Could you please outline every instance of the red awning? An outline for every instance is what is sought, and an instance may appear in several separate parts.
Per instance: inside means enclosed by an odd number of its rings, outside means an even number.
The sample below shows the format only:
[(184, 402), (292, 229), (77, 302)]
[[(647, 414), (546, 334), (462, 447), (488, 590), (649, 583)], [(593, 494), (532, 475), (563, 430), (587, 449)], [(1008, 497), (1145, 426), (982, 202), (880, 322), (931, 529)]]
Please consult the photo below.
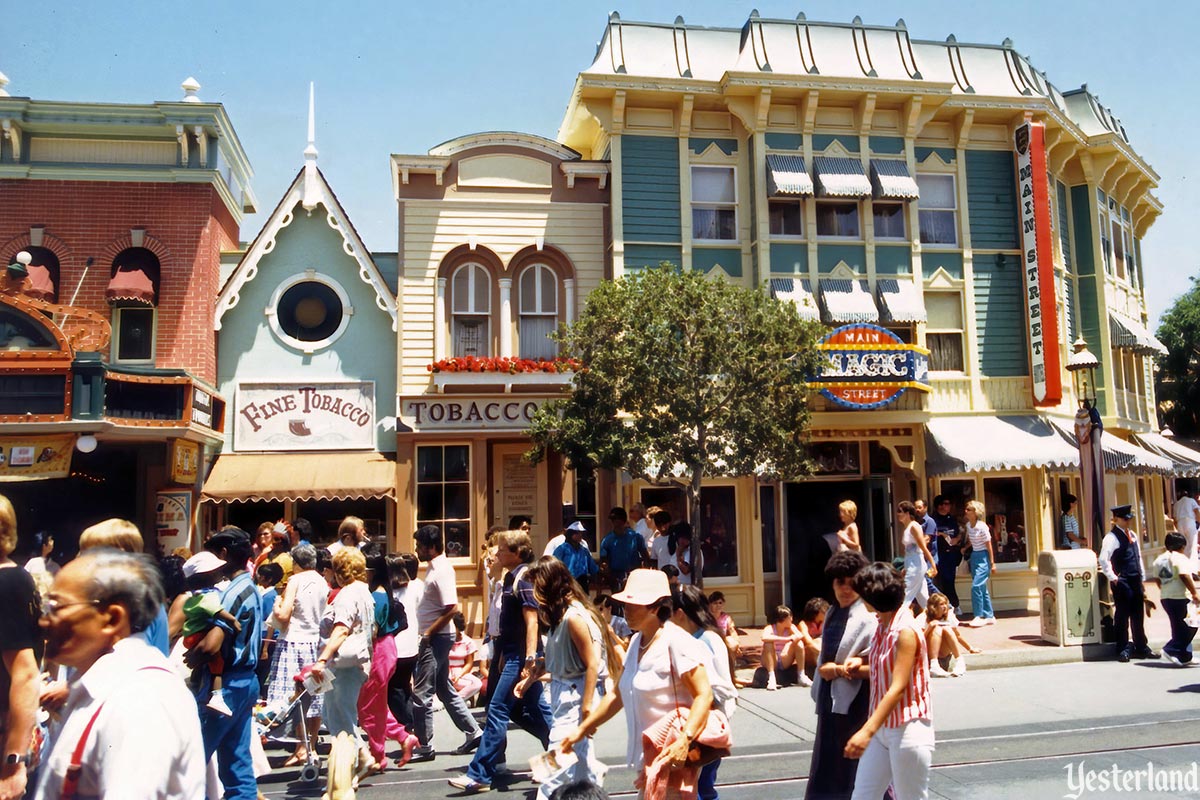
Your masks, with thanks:
[(49, 270), (46, 266), (32, 265), (27, 266), (28, 276), (23, 287), (23, 293), (34, 299), (46, 301), (50, 301), (54, 298), (56, 289)]
[(134, 268), (119, 268), (110, 281), (106, 291), (106, 300), (110, 303), (129, 301), (155, 306), (156, 298), (153, 283), (143, 270)]

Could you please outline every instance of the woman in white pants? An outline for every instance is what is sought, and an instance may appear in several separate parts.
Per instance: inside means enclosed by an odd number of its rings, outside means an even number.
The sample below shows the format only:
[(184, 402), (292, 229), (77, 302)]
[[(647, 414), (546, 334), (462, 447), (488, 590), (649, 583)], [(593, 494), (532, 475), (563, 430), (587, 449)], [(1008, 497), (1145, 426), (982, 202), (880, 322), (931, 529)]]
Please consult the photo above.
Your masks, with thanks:
[(847, 670), (856, 678), (869, 677), (871, 713), (866, 722), (850, 739), (845, 748), (846, 757), (860, 759), (851, 800), (878, 800), (891, 784), (897, 800), (923, 800), (928, 797), (929, 775), (935, 743), (929, 687), (928, 660), (924, 638), (905, 600), (905, 585), (899, 574), (888, 565), (876, 562), (862, 569), (853, 579), (854, 588), (877, 617), (878, 626), (872, 640), (867, 673), (861, 659), (851, 659)]

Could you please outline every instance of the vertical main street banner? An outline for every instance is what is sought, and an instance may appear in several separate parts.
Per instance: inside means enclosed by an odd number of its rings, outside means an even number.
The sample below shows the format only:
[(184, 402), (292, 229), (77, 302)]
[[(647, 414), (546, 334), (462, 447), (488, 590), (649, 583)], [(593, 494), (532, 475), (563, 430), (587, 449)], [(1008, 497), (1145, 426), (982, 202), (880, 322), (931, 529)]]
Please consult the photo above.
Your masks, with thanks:
[(1035, 406), (1056, 406), (1062, 398), (1061, 376), (1062, 370), (1053, 261), (1053, 244), (1043, 123), (1027, 122), (1018, 127), (1014, 136), (1018, 163), (1020, 217), (1023, 248), (1022, 257), (1029, 340), (1032, 393)]

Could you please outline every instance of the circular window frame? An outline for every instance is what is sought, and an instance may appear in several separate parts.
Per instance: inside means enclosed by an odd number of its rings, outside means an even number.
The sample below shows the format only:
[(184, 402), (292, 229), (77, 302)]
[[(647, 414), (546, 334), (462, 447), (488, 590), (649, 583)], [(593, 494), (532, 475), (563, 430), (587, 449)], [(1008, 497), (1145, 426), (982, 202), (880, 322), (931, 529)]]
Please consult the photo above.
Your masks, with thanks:
[[(288, 277), (277, 286), (272, 295), (268, 306), (265, 310), (269, 326), (275, 337), (288, 347), (306, 354), (310, 354), (326, 349), (335, 343), (344, 333), (354, 312), (349, 296), (344, 287), (336, 280), (315, 270), (308, 270)], [(288, 290), (300, 284), (309, 282), (320, 283), (333, 291), (341, 303), (342, 318), (337, 328), (325, 339), (309, 341), (297, 339), (283, 330), (278, 318), (279, 302)]]

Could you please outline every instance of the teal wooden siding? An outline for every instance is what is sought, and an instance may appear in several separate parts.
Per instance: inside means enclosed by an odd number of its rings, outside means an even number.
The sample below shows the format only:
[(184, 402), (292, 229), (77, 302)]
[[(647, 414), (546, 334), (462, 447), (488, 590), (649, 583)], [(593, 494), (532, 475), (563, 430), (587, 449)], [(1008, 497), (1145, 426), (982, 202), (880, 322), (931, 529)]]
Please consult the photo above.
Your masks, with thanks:
[(1091, 189), (1085, 184), (1071, 187), (1070, 192), (1075, 248), (1076, 270), (1078, 275), (1091, 275), (1096, 274), (1095, 256), (1092, 245), (1092, 216), (1090, 200)]
[(625, 239), (631, 241), (677, 243), (681, 241), (681, 210), (678, 139), (673, 138), (626, 135), (622, 140), (622, 208)]
[(772, 274), (808, 274), (808, 250), (807, 245), (800, 243), (770, 243), (770, 261)]
[(1057, 217), (1056, 221), (1064, 263), (1068, 271), (1073, 272), (1073, 267), (1069, 228), (1068, 195), (1066, 185), (1060, 182), (1056, 182), (1056, 191)]
[(876, 273), (880, 275), (912, 275), (911, 245), (878, 245), (875, 251)]
[(932, 154), (936, 153), (946, 164), (952, 164), (956, 159), (956, 152), (954, 148), (936, 147), (926, 147), (918, 146), (914, 148), (915, 161), (919, 164), (923, 162)]
[(740, 248), (704, 248), (698, 247), (693, 250), (692, 257), (692, 268), (703, 273), (707, 273), (713, 268), (718, 265), (728, 274), (733, 277), (741, 277), (743, 273), (742, 264), (742, 254)]
[(958, 252), (943, 252), (926, 250), (922, 255), (922, 273), (925, 280), (930, 280), (939, 269), (944, 269), (953, 279), (962, 280), (964, 275), (963, 261), (962, 254)]
[(689, 139), (689, 148), (695, 153), (699, 154), (704, 152), (710, 145), (715, 144), (721, 151), (727, 155), (731, 155), (737, 152), (738, 148), (738, 140), (730, 138), (694, 137)]
[[(1094, 273), (1090, 275), (1082, 275), (1077, 278), (1079, 318), (1078, 326), (1081, 334), (1088, 345), (1088, 349), (1097, 355), (1101, 362), (1107, 361), (1111, 356), (1100, 347), (1101, 337), (1100, 328), (1101, 318), (1097, 300), (1097, 288), (1096, 277)], [(1107, 413), (1107, 399), (1104, 392), (1104, 369), (1096, 369), (1095, 374), (1097, 389), (1101, 390), (1098, 394), (1098, 407), (1102, 415)], [(1077, 188), (1089, 189), (1085, 187), (1073, 187), (1072, 192)]]
[(842, 260), (857, 273), (865, 277), (866, 271), (865, 245), (842, 245), (824, 244), (818, 246), (818, 269), (821, 274), (830, 273)]
[(838, 135), (814, 134), (812, 137), (813, 153), (820, 153), (830, 146), (833, 142), (837, 141), (848, 151), (852, 153), (858, 153), (860, 150), (859, 137), (851, 135)]
[(966, 154), (969, 219), (972, 247), (982, 249), (1019, 249), (1019, 215), (1014, 155), (1006, 151), (980, 151), (968, 150)]
[(896, 155), (904, 153), (904, 139), (900, 137), (870, 136), (868, 140), (870, 151), (875, 154), (882, 154)]
[(625, 249), (624, 262), (626, 271), (630, 270), (656, 266), (665, 261), (677, 266), (681, 266), (682, 262), (681, 246), (658, 245), (628, 244)]
[(1000, 256), (977, 256), (974, 262), (974, 295), (976, 306), (975, 322), (979, 346), (980, 371), (982, 375), (993, 377), (1023, 376), (1028, 374), (1028, 358), (1024, 288), (1018, 259), (1007, 256), (1002, 267), (998, 264)]
[(778, 133), (773, 133), (767, 132), (764, 137), (766, 145), (770, 149), (799, 151), (803, 149), (802, 134)]

